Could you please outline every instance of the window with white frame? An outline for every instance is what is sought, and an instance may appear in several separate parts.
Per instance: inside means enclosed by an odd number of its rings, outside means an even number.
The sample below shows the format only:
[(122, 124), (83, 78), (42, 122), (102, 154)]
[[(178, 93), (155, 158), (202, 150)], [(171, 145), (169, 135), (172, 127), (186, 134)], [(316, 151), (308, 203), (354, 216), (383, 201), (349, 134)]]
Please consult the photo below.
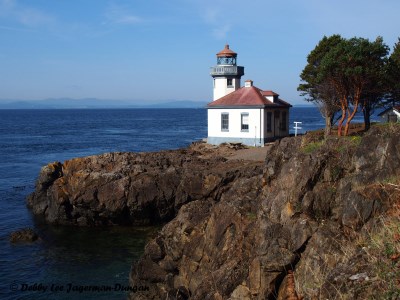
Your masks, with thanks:
[(229, 131), (229, 113), (221, 113), (221, 131)]
[(248, 133), (249, 129), (249, 114), (247, 113), (241, 113), (241, 131), (247, 131)]

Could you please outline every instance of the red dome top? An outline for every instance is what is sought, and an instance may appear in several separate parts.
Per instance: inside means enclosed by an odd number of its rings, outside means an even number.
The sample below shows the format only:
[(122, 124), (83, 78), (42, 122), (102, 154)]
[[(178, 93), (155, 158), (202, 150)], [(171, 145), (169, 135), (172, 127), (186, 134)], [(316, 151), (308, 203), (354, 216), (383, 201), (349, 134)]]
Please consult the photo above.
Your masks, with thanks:
[(237, 55), (238, 54), (233, 51), (229, 49), (229, 45), (227, 44), (226, 44), (224, 49), (221, 51), (217, 53), (217, 57), (236, 57)]

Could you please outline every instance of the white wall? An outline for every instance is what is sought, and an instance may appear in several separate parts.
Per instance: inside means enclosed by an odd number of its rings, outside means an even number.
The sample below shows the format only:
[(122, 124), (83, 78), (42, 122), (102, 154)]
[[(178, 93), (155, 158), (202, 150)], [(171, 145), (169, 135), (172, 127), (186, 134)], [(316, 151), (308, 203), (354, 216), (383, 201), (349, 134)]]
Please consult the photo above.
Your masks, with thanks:
[[(251, 139), (251, 144), (253, 144), (253, 140), (257, 140), (258, 144), (260, 137), (263, 141), (264, 135), (264, 130), (259, 128), (263, 128), (263, 121), (264, 117), (263, 110), (258, 109), (208, 109), (208, 137), (236, 138), (238, 142), (244, 142), (239, 139)], [(221, 131), (221, 113), (229, 113), (229, 131)], [(241, 131), (241, 113), (249, 113), (249, 131)], [(259, 126), (261, 121), (261, 127)]]
[(397, 115), (397, 119), (399, 123), (400, 121), (400, 113), (394, 109), (393, 108), (393, 112)]
[(274, 102), (274, 96), (265, 96), (266, 99), (272, 102)]
[(240, 88), (240, 79), (238, 78), (233, 78), (232, 81), (232, 87), (228, 87), (227, 84), (227, 78), (223, 77), (215, 77), (214, 80), (213, 96), (213, 100), (216, 100)]

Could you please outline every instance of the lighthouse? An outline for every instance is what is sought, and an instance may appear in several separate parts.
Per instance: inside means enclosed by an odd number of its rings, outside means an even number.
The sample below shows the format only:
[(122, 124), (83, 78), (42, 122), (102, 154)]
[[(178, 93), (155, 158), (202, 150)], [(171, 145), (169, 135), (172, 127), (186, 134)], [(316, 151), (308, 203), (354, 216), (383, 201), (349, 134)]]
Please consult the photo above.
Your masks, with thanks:
[(217, 65), (211, 68), (211, 75), (214, 81), (213, 92), (213, 101), (207, 104), (208, 132), (207, 143), (217, 145), (224, 143), (241, 143), (250, 146), (262, 146), (266, 143), (289, 135), (289, 110), (291, 106), (289, 103), (281, 99), (278, 94), (270, 90), (263, 90), (253, 85), (253, 80), (246, 80), (242, 88), (240, 82), (241, 78), (244, 74), (244, 67), (237, 65), (237, 54), (226, 45), (224, 49), (217, 54)]
[(217, 58), (217, 66), (211, 67), (211, 71), (210, 73), (213, 78), (213, 99), (214, 101), (228, 94), (237, 90), (241, 87), (241, 78), (244, 74), (244, 66), (237, 66), (237, 54), (229, 48), (229, 45), (225, 45), (224, 49), (216, 54)]

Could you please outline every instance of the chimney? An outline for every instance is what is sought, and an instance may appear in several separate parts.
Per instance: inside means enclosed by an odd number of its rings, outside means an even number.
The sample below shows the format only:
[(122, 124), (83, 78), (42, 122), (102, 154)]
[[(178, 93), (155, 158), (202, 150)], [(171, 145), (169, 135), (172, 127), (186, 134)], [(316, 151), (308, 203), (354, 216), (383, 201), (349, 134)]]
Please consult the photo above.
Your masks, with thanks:
[(251, 80), (246, 80), (245, 83), (245, 87), (252, 87), (253, 85), (253, 81)]

